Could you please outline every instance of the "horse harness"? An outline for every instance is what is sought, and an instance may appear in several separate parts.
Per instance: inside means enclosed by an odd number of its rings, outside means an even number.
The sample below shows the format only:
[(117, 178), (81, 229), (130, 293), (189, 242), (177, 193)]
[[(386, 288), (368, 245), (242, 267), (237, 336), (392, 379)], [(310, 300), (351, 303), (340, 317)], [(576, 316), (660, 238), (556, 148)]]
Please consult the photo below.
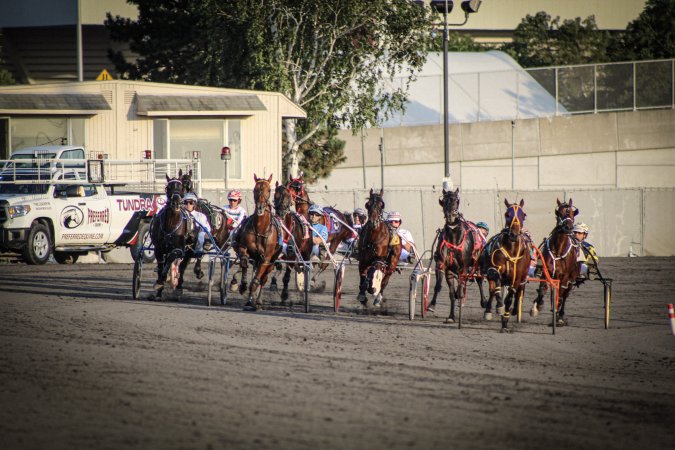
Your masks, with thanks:
[[(523, 243), (527, 243), (528, 239), (524, 233), (519, 233), (518, 238), (518, 247), (514, 255), (510, 254), (508, 250), (501, 245), (501, 237), (506, 236), (507, 230), (505, 229), (500, 234), (495, 236), (487, 248), (491, 250), (490, 255), (490, 261), (493, 267), (488, 268), (488, 272), (491, 270), (501, 273), (502, 269), (509, 271), (509, 264), (511, 264), (512, 279), (511, 286), (515, 286), (516, 272), (516, 266), (519, 260), (523, 258), (526, 252), (528, 252), (527, 245), (523, 245)], [(505, 266), (498, 265), (494, 260), (496, 253), (501, 253), (506, 259)], [(522, 284), (524, 284), (528, 281), (525, 279)]]
[(551, 257), (552, 263), (552, 267), (551, 276), (554, 277), (556, 273), (557, 269), (556, 264), (557, 261), (565, 259), (574, 247), (578, 252), (579, 244), (575, 243), (573, 238), (569, 234), (565, 234), (568, 244), (563, 254), (559, 256), (555, 256), (551, 248), (549, 243), (553, 235), (553, 232), (549, 237), (545, 239), (542, 245), (544, 249), (543, 253), (547, 254)]
[[(460, 218), (458, 225), (447, 224), (440, 232), (440, 243), (437, 252), (437, 258), (440, 260), (439, 269), (443, 270), (445, 267), (445, 257), (443, 251), (447, 248), (449, 257), (448, 267), (452, 267), (454, 260), (455, 252), (463, 253), (467, 242), (467, 237), (470, 233), (474, 234), (474, 247), (472, 250), (472, 258), (476, 261), (471, 270), (472, 274), (476, 270), (478, 263), (478, 256), (483, 248), (482, 239), (476, 239), (478, 231), (474, 224)], [(457, 244), (452, 243), (448, 238), (452, 231), (459, 226), (463, 230), (461, 241)]]

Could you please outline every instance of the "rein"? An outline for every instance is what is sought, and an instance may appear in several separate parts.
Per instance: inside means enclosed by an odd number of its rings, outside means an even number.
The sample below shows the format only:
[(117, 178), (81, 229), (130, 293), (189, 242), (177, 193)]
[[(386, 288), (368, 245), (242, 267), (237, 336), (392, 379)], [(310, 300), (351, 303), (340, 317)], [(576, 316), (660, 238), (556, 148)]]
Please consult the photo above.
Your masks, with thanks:
[[(522, 243), (524, 240), (520, 233), (518, 236), (518, 246), (514, 256), (509, 253), (502, 245), (501, 238), (498, 242), (498, 247), (492, 252), (491, 257), (491, 261), (492, 265), (498, 268), (497, 270), (501, 270), (501, 266), (495, 263), (495, 255), (499, 252), (501, 252), (507, 260), (506, 263), (505, 270), (509, 271), (509, 263), (512, 264), (512, 277), (511, 286), (514, 286), (516, 277), (516, 265), (518, 261), (524, 257), (526, 249), (523, 249)], [(502, 233), (503, 236), (508, 238), (508, 234)]]
[(551, 276), (555, 275), (557, 269), (556, 266), (556, 262), (559, 260), (565, 259), (569, 254), (573, 248), (578, 248), (578, 245), (574, 243), (569, 234), (565, 233), (565, 236), (567, 240), (567, 245), (566, 249), (562, 255), (556, 256), (552, 251), (556, 249), (552, 249), (549, 243), (551, 239), (555, 233), (551, 233), (553, 234), (547, 238), (544, 243), (547, 254), (551, 257), (553, 267), (551, 272)]

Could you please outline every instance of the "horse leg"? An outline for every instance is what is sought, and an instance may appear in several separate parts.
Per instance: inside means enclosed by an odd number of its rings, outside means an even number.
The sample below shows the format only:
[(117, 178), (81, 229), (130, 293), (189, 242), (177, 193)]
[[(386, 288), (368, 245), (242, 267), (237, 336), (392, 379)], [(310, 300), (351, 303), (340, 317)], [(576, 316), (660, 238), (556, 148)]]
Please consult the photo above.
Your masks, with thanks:
[(365, 307), (367, 306), (367, 302), (366, 291), (368, 287), (368, 279), (366, 273), (367, 268), (363, 270), (360, 270), (360, 274), (359, 293), (357, 298), (361, 304)]
[(179, 265), (179, 276), (178, 283), (174, 291), (177, 301), (182, 297), (183, 291), (184, 273), (187, 267), (190, 259), (186, 257), (182, 259), (181, 263)]
[(565, 316), (565, 310), (564, 312), (566, 301), (573, 288), (573, 286), (570, 281), (568, 288), (562, 290), (559, 305), (557, 316), (557, 322), (558, 326), (564, 326), (568, 325), (568, 321)]
[(537, 291), (537, 296), (533, 303), (532, 307), (530, 311), (530, 316), (534, 317), (538, 316), (543, 306), (544, 301), (544, 297), (548, 289), (548, 284), (545, 282), (541, 282)]
[(480, 305), (483, 309), (484, 308), (486, 304), (486, 300), (482, 284), (483, 282), (482, 278), (477, 278), (476, 281), (479, 290), (480, 296)]
[(156, 253), (157, 271), (157, 278), (156, 282), (154, 286), (154, 293), (148, 295), (148, 300), (162, 300), (162, 294), (164, 287), (164, 283), (166, 279), (166, 274), (163, 278), (164, 270), (163, 271), (164, 265), (163, 263), (164, 259), (164, 255), (160, 255)]
[(201, 268), (201, 257), (197, 258), (196, 259), (196, 260), (194, 268), (194, 273), (197, 279), (199, 279), (203, 278), (204, 274)]
[(494, 268), (491, 267), (487, 272), (489, 295), (488, 300), (485, 306), (484, 316), (484, 320), (492, 320), (492, 305), (493, 299), (498, 298), (498, 303), (500, 299), (497, 292), (501, 287), (501, 280), (499, 272)]
[(381, 286), (380, 291), (376, 297), (374, 302), (374, 306), (380, 306), (386, 301), (383, 296), (383, 293), (393, 272), (386, 272), (381, 283)]
[(502, 316), (502, 325), (501, 332), (511, 332), (508, 328), (508, 324), (510, 317), (511, 310), (511, 306), (513, 301), (515, 291), (513, 287), (509, 286), (508, 290), (508, 294), (507, 294), (504, 302), (505, 304), (504, 312)]
[[(285, 305), (288, 298), (288, 287), (291, 276), (291, 267), (287, 263), (285, 272), (282, 280), (283, 282), (283, 288), (281, 294), (281, 298), (282, 300), (280, 304)], [(271, 281), (274, 281), (274, 277), (273, 280)]]
[(449, 315), (445, 322), (446, 323), (455, 323), (455, 313), (457, 296), (457, 292), (455, 286), (455, 280), (454, 275), (450, 270), (446, 270), (445, 273), (446, 282), (448, 286), (449, 291), (450, 307)]
[(240, 259), (241, 277), (241, 282), (239, 285), (239, 294), (243, 296), (247, 289), (247, 281), (248, 261), (248, 257), (245, 253)]
[(440, 264), (436, 264), (435, 272), (436, 278), (436, 282), (434, 288), (434, 292), (433, 297), (427, 308), (428, 311), (434, 312), (437, 300), (437, 297), (440, 292), (442, 288), (442, 280), (441, 273)]

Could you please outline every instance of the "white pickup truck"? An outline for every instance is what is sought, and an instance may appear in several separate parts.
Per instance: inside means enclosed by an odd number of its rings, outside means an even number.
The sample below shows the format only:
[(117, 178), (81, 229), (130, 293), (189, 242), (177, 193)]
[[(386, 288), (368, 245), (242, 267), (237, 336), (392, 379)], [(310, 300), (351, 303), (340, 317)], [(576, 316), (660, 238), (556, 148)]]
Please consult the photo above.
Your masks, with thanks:
[[(151, 184), (154, 192), (122, 192), (127, 183), (107, 181), (104, 176), (106, 170), (112, 173), (123, 170), (138, 183), (139, 174), (129, 172), (132, 165), (149, 165), (148, 161), (136, 161), (122, 164), (118, 161), (115, 167), (106, 166), (107, 161), (63, 159), (58, 158), (16, 159), (0, 161), (0, 251), (17, 253), (29, 264), (45, 264), (52, 253), (58, 263), (74, 263), (79, 256), (93, 250), (106, 251), (119, 246), (130, 246), (133, 258), (148, 231), (150, 218), (164, 205), (165, 196), (163, 192), (164, 182)], [(157, 168), (157, 161), (152, 161), (153, 179)], [(171, 167), (163, 166), (165, 171), (172, 172)], [(174, 160), (171, 164), (178, 165)]]

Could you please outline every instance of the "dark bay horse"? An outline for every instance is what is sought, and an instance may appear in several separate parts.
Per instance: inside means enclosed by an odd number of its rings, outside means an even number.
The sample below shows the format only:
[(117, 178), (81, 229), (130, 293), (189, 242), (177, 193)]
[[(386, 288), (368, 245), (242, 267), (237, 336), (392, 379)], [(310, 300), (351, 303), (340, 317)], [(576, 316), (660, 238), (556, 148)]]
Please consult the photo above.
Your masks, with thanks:
[[(233, 223), (232, 219), (228, 218), (221, 207), (214, 205), (205, 199), (199, 198), (195, 210), (204, 214), (208, 218), (211, 229), (211, 233), (214, 239), (215, 243), (221, 251), (224, 251), (231, 231), (233, 227)], [(192, 178), (192, 169), (181, 175), (181, 181), (184, 187), (185, 193), (190, 192), (194, 193)], [(200, 280), (203, 276), (203, 272), (201, 269), (201, 257), (196, 259), (194, 270), (195, 275)], [(205, 246), (208, 250), (211, 241), (207, 238), (205, 241)], [(192, 232), (197, 232), (200, 230), (196, 229)]]
[[(318, 222), (327, 227), (329, 233), (327, 242), (329, 249), (331, 255), (334, 254), (340, 243), (345, 241), (354, 237), (351, 229), (343, 224), (350, 224), (350, 220), (340, 211), (332, 207), (323, 207), (323, 214)], [(309, 220), (309, 208), (312, 203), (304, 187), (304, 176), (302, 173), (299, 177), (291, 179), (286, 186), (290, 193), (297, 212)], [(321, 271), (325, 270), (327, 264), (321, 266)]]
[[(560, 281), (560, 296), (557, 313), (557, 324), (564, 327), (567, 323), (565, 316), (565, 304), (567, 299), (574, 287), (574, 283), (579, 275), (580, 269), (578, 261), (579, 246), (572, 236), (575, 217), (579, 212), (577, 208), (573, 206), (573, 202), (570, 197), (569, 202), (561, 202), (557, 199), (557, 206), (554, 211), (556, 218), (556, 225), (549, 236), (543, 242), (540, 247), (544, 263), (552, 277)], [(548, 288), (547, 283), (541, 282), (530, 313), (533, 316), (537, 316), (543, 306), (544, 296)]]
[(167, 183), (165, 190), (167, 197), (167, 203), (153, 219), (150, 228), (150, 235), (154, 248), (158, 268), (154, 294), (150, 294), (150, 299), (161, 300), (165, 282), (174, 261), (182, 259), (179, 268), (179, 279), (176, 288), (179, 293), (182, 288), (183, 276), (187, 261), (185, 257), (185, 249), (188, 238), (190, 222), (186, 212), (182, 208), (182, 199), (184, 192), (184, 187), (180, 179), (183, 171), (179, 171), (178, 178), (170, 178), (166, 175)]
[(242, 295), (246, 289), (246, 280), (249, 258), (253, 260), (255, 273), (250, 284), (248, 301), (244, 309), (254, 311), (262, 308), (263, 304), (260, 299), (262, 290), (267, 278), (282, 250), (281, 239), (281, 228), (278, 221), (271, 211), (270, 199), (272, 174), (269, 178), (258, 178), (254, 173), (255, 186), (253, 192), (255, 207), (255, 213), (248, 217), (240, 226), (239, 230), (234, 237), (233, 248), (240, 258), (240, 264), (242, 271), (242, 281), (238, 290)]
[(359, 269), (360, 281), (358, 299), (362, 305), (367, 306), (366, 291), (376, 296), (372, 306), (380, 307), (383, 300), (383, 292), (387, 285), (391, 275), (396, 269), (401, 252), (402, 246), (400, 238), (389, 222), (384, 220), (383, 213), (385, 206), (383, 199), (383, 190), (378, 194), (371, 189), (369, 199), (366, 204), (369, 219), (360, 231)]
[[(511, 204), (505, 199), (507, 209), (505, 215), (505, 229), (489, 241), (480, 257), (484, 258), (484, 274), (488, 280), (489, 290), (489, 297), (485, 307), (484, 319), (492, 320), (492, 302), (495, 297), (497, 301), (496, 311), (502, 318), (502, 332), (509, 332), (508, 323), (511, 313), (517, 315), (527, 279), (531, 258), (530, 253), (531, 241), (523, 231), (523, 226), (526, 216), (523, 208), (525, 200)], [(502, 297), (502, 291), (504, 287), (508, 287), (508, 294), (505, 301)], [(513, 301), (513, 311), (510, 310)]]
[[(282, 220), (284, 225), (283, 230), (283, 242), (287, 245), (286, 261), (297, 261), (301, 260), (305, 262), (310, 260), (313, 244), (310, 229), (310, 225), (305, 217), (295, 211), (291, 210), (293, 200), (288, 188), (284, 185), (277, 182), (275, 186), (274, 201), (274, 207), (277, 214)], [(282, 305), (288, 298), (288, 285), (290, 280), (292, 267), (291, 264), (286, 264), (283, 280), (283, 287), (281, 295)], [(297, 263), (292, 268), (300, 273), (303, 269), (303, 264)]]
[[(437, 247), (434, 252), (434, 258), (436, 265), (436, 283), (432, 300), (429, 306), (433, 309), (436, 304), (437, 298), (442, 286), (442, 276), (444, 275), (448, 286), (451, 305), (449, 315), (445, 323), (455, 323), (455, 306), (458, 298), (462, 302), (465, 292), (463, 288), (468, 279), (459, 280), (461, 276), (475, 273), (478, 267), (478, 260), (484, 241), (479, 235), (480, 233), (474, 223), (465, 220), (459, 210), (459, 188), (454, 191), (445, 191), (439, 202), (443, 209), (445, 224), (439, 235)], [(482, 283), (479, 279), (478, 284), (482, 300), (483, 296)]]

